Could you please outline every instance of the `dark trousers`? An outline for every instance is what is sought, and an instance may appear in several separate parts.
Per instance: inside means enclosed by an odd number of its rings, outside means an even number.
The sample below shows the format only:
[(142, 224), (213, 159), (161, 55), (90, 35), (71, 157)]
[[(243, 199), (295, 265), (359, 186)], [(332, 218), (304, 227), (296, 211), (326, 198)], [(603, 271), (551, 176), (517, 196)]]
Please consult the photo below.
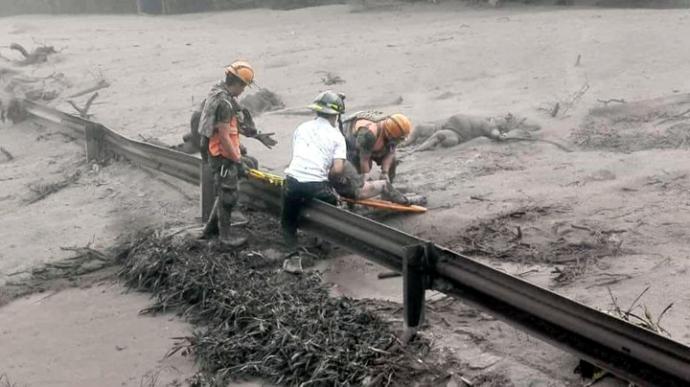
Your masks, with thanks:
[(328, 182), (311, 182), (301, 183), (288, 175), (283, 186), (282, 197), (281, 225), (285, 241), (288, 247), (295, 248), (297, 245), (297, 226), (301, 210), (307, 203), (313, 199), (318, 199), (333, 205), (337, 205), (337, 198)]

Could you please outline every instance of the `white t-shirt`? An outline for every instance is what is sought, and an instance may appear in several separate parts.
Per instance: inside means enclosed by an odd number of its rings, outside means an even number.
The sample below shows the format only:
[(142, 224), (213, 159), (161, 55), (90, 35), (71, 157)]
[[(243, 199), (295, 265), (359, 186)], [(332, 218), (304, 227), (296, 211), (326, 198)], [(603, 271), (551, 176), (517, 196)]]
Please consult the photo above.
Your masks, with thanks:
[(335, 159), (346, 159), (346, 146), (345, 139), (337, 128), (331, 125), (329, 121), (321, 116), (313, 120), (305, 122), (298, 126), (293, 135), (292, 152), (292, 158), (285, 174), (301, 182), (318, 182), (327, 181), (330, 169)]

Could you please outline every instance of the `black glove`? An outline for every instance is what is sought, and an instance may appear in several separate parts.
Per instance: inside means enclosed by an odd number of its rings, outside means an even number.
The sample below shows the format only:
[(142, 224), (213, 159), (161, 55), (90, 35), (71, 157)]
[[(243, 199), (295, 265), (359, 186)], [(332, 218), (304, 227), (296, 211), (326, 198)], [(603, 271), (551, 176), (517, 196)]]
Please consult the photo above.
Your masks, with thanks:
[(246, 155), (242, 155), (244, 156), (241, 156), (241, 161), (247, 168), (258, 169), (258, 160), (251, 156)]
[(247, 178), (249, 171), (250, 168), (243, 162), (239, 162), (238, 164), (237, 162), (237, 173), (239, 178)]
[(270, 132), (272, 133), (258, 133), (253, 137), (262, 143), (265, 146), (270, 149), (277, 144), (277, 141), (271, 137), (276, 133)]

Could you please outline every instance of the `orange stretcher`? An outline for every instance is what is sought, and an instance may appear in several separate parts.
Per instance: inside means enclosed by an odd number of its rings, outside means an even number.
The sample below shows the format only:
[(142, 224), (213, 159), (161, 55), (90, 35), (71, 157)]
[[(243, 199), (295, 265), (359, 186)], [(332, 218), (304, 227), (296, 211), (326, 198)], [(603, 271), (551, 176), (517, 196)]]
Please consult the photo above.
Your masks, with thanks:
[(386, 209), (395, 211), (399, 212), (416, 213), (423, 213), (427, 211), (427, 208), (417, 205), (407, 205), (399, 204), (384, 200), (378, 199), (361, 199), (357, 200), (343, 197), (341, 197), (341, 200), (350, 203), (380, 209)]

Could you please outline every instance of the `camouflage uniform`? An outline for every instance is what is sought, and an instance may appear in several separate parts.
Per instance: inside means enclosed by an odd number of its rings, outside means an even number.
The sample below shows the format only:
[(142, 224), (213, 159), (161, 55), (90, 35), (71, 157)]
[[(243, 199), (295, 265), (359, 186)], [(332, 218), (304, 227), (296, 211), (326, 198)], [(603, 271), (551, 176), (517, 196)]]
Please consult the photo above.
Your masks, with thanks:
[[(189, 148), (184, 151), (188, 153), (201, 152), (207, 152), (207, 148), (201, 140), (203, 135), (208, 139), (213, 133), (213, 108), (218, 106), (217, 96), (225, 92), (216, 90), (223, 85), (221, 83), (212, 88), (209, 98), (202, 101), (198, 110), (193, 111), (190, 121), (190, 133), (182, 137), (185, 144), (189, 144)], [(247, 137), (253, 137), (257, 132), (253, 119), (249, 113), (238, 104), (234, 98), (228, 96), (237, 114), (238, 120), (240, 124), (240, 133)], [(242, 163), (251, 168), (258, 169), (258, 161), (255, 157), (247, 155), (247, 150), (245, 146), (241, 144), (240, 148), (242, 156)], [(211, 99), (208, 108), (206, 103), (207, 99)], [(202, 124), (202, 113), (205, 118)]]
[[(201, 148), (202, 155), (206, 152), (209, 166), (213, 174), (214, 182), (214, 190), (217, 200), (216, 213), (220, 238), (230, 238), (231, 213), (239, 198), (239, 176), (242, 169), (242, 165), (221, 155), (214, 156), (209, 153), (208, 143)], [(237, 103), (220, 82), (212, 88), (204, 104), (199, 121), (199, 135), (207, 139), (215, 135), (215, 125), (220, 122), (229, 122), (233, 117), (238, 118)]]

